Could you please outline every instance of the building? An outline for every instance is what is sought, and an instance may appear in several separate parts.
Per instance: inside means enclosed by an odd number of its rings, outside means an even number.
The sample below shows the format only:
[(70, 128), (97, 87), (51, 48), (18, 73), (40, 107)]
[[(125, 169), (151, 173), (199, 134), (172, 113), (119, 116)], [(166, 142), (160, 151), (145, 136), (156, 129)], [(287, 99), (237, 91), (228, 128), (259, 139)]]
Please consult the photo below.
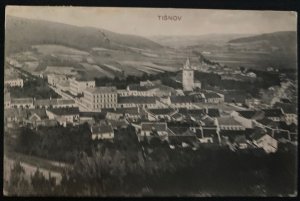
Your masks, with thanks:
[(178, 110), (170, 108), (164, 108), (160, 109), (145, 109), (145, 111), (146, 111), (148, 115), (148, 119), (151, 121), (164, 120), (170, 121), (172, 118), (172, 116), (178, 112)]
[(104, 108), (117, 108), (118, 100), (117, 91), (116, 87), (97, 87), (93, 88), (89, 87), (84, 92), (83, 103), (92, 111), (99, 111)]
[(224, 95), (218, 93), (212, 92), (205, 92), (204, 95), (207, 103), (215, 103), (215, 104), (219, 103), (223, 103), (224, 101)]
[(157, 90), (156, 91), (156, 86), (152, 85), (144, 85), (142, 86), (138, 84), (132, 84), (127, 86), (127, 91), (129, 96), (154, 96)]
[(71, 108), (50, 108), (46, 110), (46, 113), (49, 119), (55, 119), (61, 125), (66, 126), (67, 124), (71, 124), (73, 125), (79, 123), (79, 108), (75, 107)]
[(11, 100), (10, 93), (5, 93), (4, 96), (4, 107), (5, 109), (10, 108), (11, 108)]
[(120, 120), (123, 116), (123, 114), (122, 113), (112, 112), (108, 112), (107, 111), (106, 116), (105, 118), (109, 120)]
[(246, 128), (253, 128), (256, 124), (257, 126), (256, 120), (260, 120), (264, 118), (264, 113), (263, 111), (249, 110), (243, 110), (239, 111), (233, 111), (231, 114), (231, 115), (234, 119), (240, 123)]
[(257, 107), (257, 106), (261, 104), (261, 100), (253, 98), (247, 98), (249, 99), (245, 99), (245, 104), (248, 108), (253, 109)]
[(70, 91), (70, 84), (69, 80), (65, 81), (61, 81), (56, 84), (57, 89), (64, 92)]
[(200, 127), (200, 129), (196, 129), (196, 135), (200, 143), (218, 143), (220, 142), (220, 138), (218, 133), (217, 128), (212, 128)]
[(156, 108), (158, 104), (157, 103), (157, 99), (156, 97), (148, 96), (129, 96), (125, 97), (118, 97), (118, 103), (117, 107), (120, 108), (130, 108), (134, 107), (151, 108)]
[(48, 107), (55, 108), (67, 108), (76, 107), (76, 104), (74, 100), (70, 99), (37, 99), (39, 100), (35, 100), (34, 103), (35, 108), (50, 108)]
[(138, 132), (138, 139), (141, 141), (145, 140), (146, 137), (149, 140), (154, 137), (158, 137), (161, 139), (166, 139), (168, 135), (168, 128), (166, 123), (164, 122), (142, 122), (140, 132)]
[(194, 71), (191, 66), (190, 63), (190, 61), (188, 57), (184, 66), (183, 65), (182, 76), (182, 80), (183, 90), (186, 91), (193, 91), (194, 87)]
[(275, 103), (274, 108), (281, 108), (283, 110), (284, 114), (284, 118), (285, 122), (289, 125), (293, 123), (297, 125), (298, 123), (297, 107), (294, 104), (290, 103)]
[(92, 140), (110, 140), (114, 139), (114, 131), (111, 125), (105, 124), (101, 124), (99, 125), (94, 125), (90, 127), (90, 128), (92, 135)]
[(33, 102), (33, 98), (13, 98), (11, 101), (11, 107), (16, 108), (34, 108)]
[(221, 130), (245, 130), (245, 127), (240, 123), (233, 118), (234, 117), (228, 116), (225, 116), (217, 118), (216, 117), (217, 121), (217, 125), (220, 129)]
[(83, 93), (87, 88), (95, 88), (95, 80), (80, 80), (75, 78), (71, 78), (70, 80), (69, 78), (70, 84), (70, 92), (74, 95), (76, 96)]
[(284, 120), (284, 113), (282, 109), (281, 108), (279, 109), (265, 109), (261, 110), (264, 111), (265, 117), (273, 121), (280, 122), (278, 121)]
[(48, 84), (52, 86), (56, 86), (59, 82), (62, 82), (67, 81), (67, 77), (65, 75), (55, 74), (48, 74), (47, 77)]
[(278, 144), (277, 140), (273, 138), (269, 135), (265, 133), (261, 132), (257, 132), (250, 136), (250, 139), (251, 137), (253, 143), (256, 147), (264, 149), (265, 152), (268, 153), (272, 153), (276, 152), (278, 148)]

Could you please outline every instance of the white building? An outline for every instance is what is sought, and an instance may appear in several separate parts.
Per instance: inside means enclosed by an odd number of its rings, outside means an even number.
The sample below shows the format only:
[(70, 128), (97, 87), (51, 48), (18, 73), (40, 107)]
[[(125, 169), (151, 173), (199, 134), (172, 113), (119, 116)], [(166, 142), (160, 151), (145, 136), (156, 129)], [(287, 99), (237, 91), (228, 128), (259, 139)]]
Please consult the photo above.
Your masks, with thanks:
[(271, 137), (270, 135), (261, 133), (256, 133), (252, 135), (251, 138), (254, 145), (260, 148), (262, 148), (264, 149), (266, 153), (272, 153), (276, 152), (278, 148), (278, 144), (277, 140)]
[(70, 79), (69, 78), (70, 84), (70, 91), (72, 94), (78, 96), (76, 95), (81, 94), (88, 88), (95, 88), (95, 81), (93, 80), (77, 80), (74, 78)]
[(116, 108), (118, 102), (117, 91), (116, 87), (98, 87), (92, 88), (88, 87), (84, 92), (83, 103), (92, 111), (99, 111), (104, 108)]
[(193, 91), (194, 85), (194, 71), (191, 67), (189, 58), (188, 58), (185, 65), (184, 65), (182, 73), (182, 78), (183, 90), (186, 91)]
[(59, 82), (66, 81), (67, 81), (67, 77), (65, 75), (55, 74), (48, 74), (47, 76), (47, 80), (49, 85), (56, 86)]
[(24, 82), (23, 84), (23, 79), (21, 78), (9, 78), (4, 80), (6, 81), (4, 82), (6, 86), (15, 87), (19, 87), (23, 88)]
[(100, 125), (94, 125), (90, 127), (90, 128), (92, 135), (92, 140), (112, 140), (114, 137), (114, 131), (111, 125), (108, 125), (102, 124)]

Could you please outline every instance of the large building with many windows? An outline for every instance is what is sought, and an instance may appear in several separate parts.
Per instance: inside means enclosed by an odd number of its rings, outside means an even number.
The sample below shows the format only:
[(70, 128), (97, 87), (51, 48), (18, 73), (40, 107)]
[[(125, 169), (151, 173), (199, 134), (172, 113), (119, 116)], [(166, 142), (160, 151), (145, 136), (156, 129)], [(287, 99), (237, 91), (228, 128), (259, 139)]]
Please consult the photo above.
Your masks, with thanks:
[(104, 108), (116, 108), (117, 106), (117, 91), (116, 87), (97, 87), (93, 88), (87, 88), (84, 92), (83, 102), (91, 111), (95, 111), (100, 110)]
[(95, 86), (95, 81), (93, 80), (79, 80), (75, 78), (73, 78), (69, 80), (70, 82), (70, 91), (72, 94), (77, 96), (78, 94), (82, 94), (84, 90), (85, 91), (88, 88), (94, 88)]

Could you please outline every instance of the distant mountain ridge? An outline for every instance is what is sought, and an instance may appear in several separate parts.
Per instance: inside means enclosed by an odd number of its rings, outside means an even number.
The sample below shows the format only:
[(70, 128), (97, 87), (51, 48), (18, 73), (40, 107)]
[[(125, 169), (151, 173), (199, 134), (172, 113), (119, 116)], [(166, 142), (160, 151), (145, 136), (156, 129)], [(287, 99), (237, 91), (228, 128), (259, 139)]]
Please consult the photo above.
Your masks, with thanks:
[(21, 51), (25, 48), (25, 49), (32, 45), (41, 44), (56, 44), (70, 46), (78, 49), (87, 50), (93, 47), (117, 48), (125, 46), (138, 48), (153, 49), (162, 48), (163, 46), (148, 39), (140, 36), (131, 35), (115, 33), (107, 30), (90, 27), (82, 27), (60, 23), (41, 20), (23, 18), (11, 16), (6, 16), (5, 29), (5, 44), (8, 52)]

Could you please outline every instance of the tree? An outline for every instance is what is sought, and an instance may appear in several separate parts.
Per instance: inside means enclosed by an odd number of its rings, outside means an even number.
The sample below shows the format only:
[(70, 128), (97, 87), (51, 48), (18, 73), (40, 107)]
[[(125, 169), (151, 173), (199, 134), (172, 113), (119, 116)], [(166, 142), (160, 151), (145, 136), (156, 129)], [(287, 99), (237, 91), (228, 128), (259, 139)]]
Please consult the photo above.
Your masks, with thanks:
[(28, 195), (32, 194), (31, 186), (29, 184), (27, 180), (26, 181), (24, 177), (25, 175), (25, 171), (23, 167), (21, 165), (19, 161), (18, 161), (13, 164), (13, 168), (11, 169), (9, 181), (7, 190), (9, 195), (21, 196)]

